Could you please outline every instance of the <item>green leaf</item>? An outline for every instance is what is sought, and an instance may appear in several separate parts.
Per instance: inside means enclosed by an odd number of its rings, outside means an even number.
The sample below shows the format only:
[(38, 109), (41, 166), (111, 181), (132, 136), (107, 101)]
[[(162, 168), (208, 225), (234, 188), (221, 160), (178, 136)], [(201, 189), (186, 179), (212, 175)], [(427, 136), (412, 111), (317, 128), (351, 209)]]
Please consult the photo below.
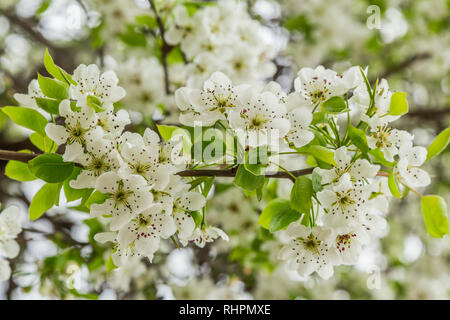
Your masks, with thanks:
[(157, 22), (155, 17), (148, 15), (138, 15), (140, 16), (136, 16), (136, 20), (137, 24), (148, 27), (149, 29), (153, 29), (157, 27)]
[(28, 162), (28, 166), (31, 172), (37, 177), (47, 182), (52, 183), (61, 182), (68, 178), (71, 174), (74, 167), (74, 163), (64, 162), (61, 155), (55, 154), (44, 154), (39, 156)]
[(97, 112), (102, 112), (106, 110), (106, 109), (102, 107), (102, 102), (97, 97), (92, 95), (88, 95), (87, 98), (87, 102), (88, 106), (95, 110)]
[(312, 205), (313, 185), (311, 179), (301, 176), (296, 178), (294, 185), (291, 191), (290, 197), (291, 207), (297, 211), (301, 213), (308, 214), (310, 210)]
[(393, 170), (389, 172), (388, 179), (388, 184), (390, 191), (394, 197), (398, 198), (402, 198), (402, 192), (400, 192), (397, 182), (393, 174)]
[(238, 170), (237, 168), (236, 176), (234, 180), (234, 184), (243, 189), (249, 191), (253, 191), (257, 189), (263, 185), (265, 177), (261, 175), (255, 175), (246, 169), (244, 165), (239, 165)]
[(447, 206), (445, 201), (442, 197), (435, 195), (427, 195), (422, 197), (421, 202), (422, 211), (426, 227), (429, 234), (434, 237), (442, 238), (444, 235), (449, 234), (449, 225), (447, 213)]
[(260, 147), (252, 149), (251, 149), (245, 154), (244, 165), (247, 171), (251, 172), (255, 175), (261, 175), (263, 172), (265, 167), (267, 167), (268, 163), (268, 150), (267, 146), (262, 146), (264, 147)]
[(322, 178), (318, 173), (314, 171), (312, 174), (312, 181), (313, 189), (315, 192), (319, 192), (323, 190), (322, 184), (321, 182)]
[(325, 101), (322, 105), (322, 109), (327, 112), (330, 113), (340, 113), (345, 110), (347, 106), (346, 105), (345, 101), (342, 97), (336, 96)]
[(169, 141), (175, 131), (179, 129), (181, 130), (181, 128), (176, 126), (161, 125), (157, 125), (158, 131), (161, 136), (165, 141)]
[(274, 215), (286, 209), (290, 209), (290, 201), (286, 199), (281, 198), (277, 198), (269, 202), (265, 208), (263, 210), (258, 220), (258, 224), (262, 227), (266, 229), (270, 229), (270, 223)]
[(427, 161), (439, 154), (447, 147), (450, 141), (450, 127), (448, 127), (448, 128), (442, 131), (434, 140), (428, 148), (427, 151)]
[(42, 91), (47, 97), (52, 98), (59, 100), (69, 99), (69, 87), (67, 83), (58, 80), (45, 77), (39, 74), (38, 75), (38, 79), (39, 85)]
[(350, 125), (349, 125), (347, 129), (348, 131), (349, 137), (352, 143), (365, 154), (369, 151), (369, 148), (366, 136), (363, 130), (357, 128)]
[(82, 169), (78, 167), (74, 167), (74, 169), (69, 177), (64, 181), (63, 185), (64, 193), (66, 197), (67, 201), (74, 201), (81, 198), (86, 198), (90, 196), (90, 195), (93, 191), (94, 190), (90, 188), (76, 189), (71, 187), (70, 185), (70, 181), (75, 180), (81, 171)]
[(51, 114), (55, 114), (55, 115), (59, 114), (59, 106), (60, 102), (57, 100), (53, 99), (36, 97), (35, 100), (37, 105), (42, 109)]
[(2, 111), (14, 122), (19, 125), (32, 130), (39, 133), (43, 136), (47, 135), (45, 134), (45, 128), (48, 122), (46, 118), (40, 113), (34, 109), (23, 107), (14, 107), (8, 106), (2, 108)]
[(183, 151), (184, 154), (190, 154), (191, 152), (192, 145), (191, 138), (191, 134), (186, 130), (182, 128), (175, 126), (161, 125), (157, 125), (158, 132), (165, 141), (168, 141), (173, 137), (177, 135), (182, 135)]
[(302, 215), (303, 214), (291, 208), (284, 208), (284, 209), (280, 211), (275, 214), (270, 222), (269, 231), (273, 233), (274, 232), (278, 231), (285, 228), (291, 223), (295, 221), (299, 220)]
[(334, 159), (334, 152), (326, 147), (315, 145), (312, 146), (307, 149), (307, 153), (312, 155), (313, 156), (317, 159), (331, 165), (337, 166)]
[(394, 163), (386, 160), (383, 153), (380, 149), (373, 149), (368, 152), (368, 153), (374, 157), (376, 161), (385, 166), (388, 167), (392, 168), (394, 165)]
[(47, 136), (43, 136), (38, 133), (34, 132), (29, 137), (33, 145), (34, 145), (39, 149), (44, 152), (53, 153), (57, 150), (58, 146), (55, 142), (54, 142)]
[(147, 39), (146, 35), (138, 30), (137, 30), (132, 26), (128, 26), (125, 32), (118, 35), (120, 39), (121, 40), (128, 45), (134, 47), (145, 47), (147, 44)]
[(392, 115), (396, 116), (400, 116), (407, 113), (408, 111), (408, 103), (406, 99), (406, 92), (395, 92), (392, 96), (390, 101), (390, 105), (389, 114)]
[[(18, 161), (10, 160), (7, 164), (5, 168), (5, 175), (11, 179), (18, 181), (32, 181), (37, 179), (32, 173), (29, 169), (27, 163), (22, 162)], [(30, 151), (26, 150), (24, 150), (19, 152), (30, 153)]]
[(202, 212), (198, 211), (188, 211), (188, 213), (193, 219), (195, 223), (195, 228), (196, 228), (201, 224), (203, 220), (203, 216)]
[(85, 205), (88, 209), (93, 204), (100, 204), (104, 203), (105, 200), (109, 198), (109, 196), (97, 190), (93, 192), (87, 200), (85, 204)]
[(110, 255), (106, 263), (106, 269), (108, 273), (115, 269), (119, 268), (116, 266), (115, 265), (112, 259), (112, 255)]
[(313, 114), (313, 118), (311, 122), (311, 125), (319, 124), (320, 123), (324, 123), (328, 122), (329, 118), (328, 113), (323, 111), (318, 111)]
[(169, 65), (177, 63), (184, 63), (184, 58), (183, 53), (179, 46), (175, 46), (169, 53), (166, 58)]
[(47, 72), (55, 78), (63, 82), (65, 82), (69, 85), (71, 84), (75, 85), (77, 84), (72, 78), (70, 74), (69, 74), (61, 68), (56, 65), (53, 60), (47, 49), (46, 50), (44, 60), (44, 64), (47, 71)]
[(206, 177), (206, 178), (203, 185), (202, 194), (205, 198), (208, 195), (214, 183), (214, 177)]
[(33, 198), (30, 204), (29, 210), (30, 220), (35, 220), (42, 216), (46, 211), (53, 207), (59, 200), (59, 195), (61, 187), (61, 183), (47, 183), (39, 190)]

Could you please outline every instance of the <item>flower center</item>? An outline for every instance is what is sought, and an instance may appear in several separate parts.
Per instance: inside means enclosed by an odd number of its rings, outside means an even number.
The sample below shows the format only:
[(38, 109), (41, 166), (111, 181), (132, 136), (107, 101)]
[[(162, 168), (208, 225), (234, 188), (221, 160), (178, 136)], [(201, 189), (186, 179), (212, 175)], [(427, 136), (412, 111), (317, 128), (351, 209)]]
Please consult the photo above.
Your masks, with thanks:
[(304, 249), (316, 254), (320, 253), (318, 249), (322, 242), (321, 240), (320, 240), (311, 233), (310, 234), (307, 238), (297, 238), (297, 241), (301, 244)]
[(85, 144), (86, 140), (85, 142), (84, 134), (89, 130), (87, 129), (82, 128), (79, 122), (77, 122), (75, 126), (72, 127), (68, 125), (66, 127), (69, 133), (68, 144), (71, 144), (75, 142), (79, 142), (81, 144)]
[(116, 192), (110, 196), (113, 198), (114, 202), (114, 207), (116, 208), (119, 206), (131, 207), (128, 201), (129, 196), (133, 194), (133, 191), (127, 191), (123, 189), (123, 182), (119, 182), (119, 186)]
[(104, 155), (100, 157), (94, 157), (91, 161), (87, 167), (89, 171), (93, 172), (94, 176), (98, 177), (99, 176), (104, 172), (109, 171), (110, 167), (110, 165), (105, 161), (106, 155)]
[(346, 247), (348, 250), (351, 246), (351, 243), (353, 238), (357, 236), (356, 235), (355, 233), (347, 233), (349, 234), (338, 235), (336, 238), (336, 248), (341, 252), (345, 251)]
[(146, 164), (138, 163), (130, 165), (130, 166), (134, 173), (141, 175), (145, 174), (150, 168), (150, 165)]
[(376, 146), (377, 148), (386, 147), (391, 147), (392, 145), (392, 143), (390, 141), (390, 132), (389, 134), (390, 128), (387, 128), (383, 129), (382, 127), (378, 127), (377, 131), (373, 133), (371, 133), (371, 135), (375, 140), (376, 138)]

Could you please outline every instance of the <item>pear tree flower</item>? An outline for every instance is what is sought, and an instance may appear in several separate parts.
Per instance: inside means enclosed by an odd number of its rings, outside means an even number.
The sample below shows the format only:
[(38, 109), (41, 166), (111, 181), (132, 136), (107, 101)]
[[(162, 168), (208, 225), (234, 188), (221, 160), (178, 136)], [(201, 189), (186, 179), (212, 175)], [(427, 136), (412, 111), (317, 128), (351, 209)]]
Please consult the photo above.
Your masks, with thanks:
[(415, 187), (424, 187), (430, 184), (431, 180), (429, 175), (425, 170), (418, 168), (425, 162), (427, 155), (427, 150), (423, 147), (418, 146), (412, 147), (405, 146), (400, 148), (399, 153), (399, 157), (400, 159), (397, 164), (397, 170), (401, 180), (408, 186)]
[(118, 237), (119, 242), (123, 247), (132, 246), (136, 254), (147, 257), (151, 263), (154, 254), (159, 249), (160, 243), (160, 238), (166, 239), (173, 235), (176, 231), (176, 226), (173, 220), (172, 216), (162, 212), (162, 206), (158, 204), (152, 204), (150, 207), (132, 217), (130, 221), (119, 230)]
[(113, 71), (108, 71), (102, 74), (97, 66), (93, 64), (87, 66), (83, 64), (74, 69), (73, 80), (78, 84), (70, 86), (70, 93), (72, 98), (77, 101), (77, 106), (86, 107), (88, 106), (87, 96), (93, 96), (100, 100), (101, 104), (100, 107), (108, 107), (114, 103), (122, 99), (126, 94), (124, 89), (118, 85), (118, 79), (116, 75)]
[(207, 227), (203, 226), (205, 227), (195, 229), (192, 235), (187, 239), (180, 239), (185, 246), (187, 245), (187, 241), (190, 241), (195, 243), (198, 247), (202, 248), (207, 244), (205, 243), (210, 243), (220, 237), (221, 238), (226, 241), (229, 241), (229, 238), (227, 234), (222, 230), (216, 227)]
[(133, 214), (147, 209), (152, 203), (153, 197), (150, 191), (150, 187), (144, 178), (140, 176), (134, 175), (123, 177), (114, 172), (106, 172), (99, 177), (96, 182), (95, 189), (109, 196), (103, 204), (92, 204), (90, 212), (92, 217), (98, 217), (104, 215), (111, 215), (111, 230), (118, 230), (129, 221)]
[(354, 184), (351, 181), (349, 173), (343, 174), (338, 183), (334, 185), (329, 189), (324, 189), (316, 194), (321, 205), (327, 212), (323, 218), (327, 225), (340, 226), (355, 221), (360, 221), (361, 217), (367, 210), (367, 202), (371, 193), (368, 185)]
[(302, 276), (307, 276), (316, 271), (322, 278), (327, 279), (331, 277), (334, 273), (332, 261), (330, 259), (330, 250), (332, 250), (333, 234), (331, 230), (321, 227), (317, 227), (310, 229), (298, 223), (291, 223), (286, 230), (286, 233), (290, 239), (289, 243), (282, 247), (279, 255), (281, 259), (287, 262), (289, 268), (295, 270)]
[(353, 182), (360, 181), (364, 179), (371, 179), (375, 177), (381, 166), (370, 164), (368, 160), (364, 159), (358, 159), (352, 162), (352, 157), (345, 146), (338, 148), (335, 152), (334, 158), (337, 165), (330, 169), (326, 169), (316, 168), (314, 169), (322, 178), (321, 182), (324, 184), (333, 183), (338, 183), (342, 176), (347, 173), (349, 174), (351, 179)]
[[(65, 144), (70, 145), (74, 144), (77, 151), (81, 150), (81, 146), (83, 146), (87, 143), (102, 138), (103, 130), (97, 126), (97, 121), (98, 117), (93, 109), (86, 107), (78, 111), (73, 111), (71, 108), (71, 104), (69, 100), (63, 100), (59, 106), (60, 115), (63, 117), (65, 121), (64, 125), (49, 123), (45, 128), (46, 133), (57, 145)], [(77, 155), (71, 154), (72, 155), (67, 154), (66, 157), (73, 159)]]
[(20, 213), (20, 209), (16, 206), (12, 205), (3, 210), (0, 215), (0, 281), (4, 281), (10, 278), (11, 274), (9, 263), (6, 259), (12, 259), (16, 257), (19, 253), (20, 247), (16, 240), (15, 240), (19, 234), (22, 230)]
[[(81, 151), (83, 150), (74, 151), (75, 157), (72, 161), (81, 164), (83, 168), (75, 180), (70, 181), (70, 186), (77, 189), (88, 188), (94, 188), (97, 180), (103, 173), (120, 169), (120, 156), (116, 149), (113, 141), (104, 139), (97, 139), (86, 145), (86, 152)], [(78, 143), (77, 147), (81, 147)]]
[(290, 127), (290, 122), (285, 117), (286, 110), (283, 105), (280, 105), (277, 96), (270, 92), (257, 93), (251, 88), (241, 95), (241, 108), (237, 110), (231, 110), (228, 117), (230, 125), (236, 132), (240, 140), (246, 142), (251, 147), (266, 145), (270, 146), (274, 144), (280, 139), (284, 138), (289, 131)]

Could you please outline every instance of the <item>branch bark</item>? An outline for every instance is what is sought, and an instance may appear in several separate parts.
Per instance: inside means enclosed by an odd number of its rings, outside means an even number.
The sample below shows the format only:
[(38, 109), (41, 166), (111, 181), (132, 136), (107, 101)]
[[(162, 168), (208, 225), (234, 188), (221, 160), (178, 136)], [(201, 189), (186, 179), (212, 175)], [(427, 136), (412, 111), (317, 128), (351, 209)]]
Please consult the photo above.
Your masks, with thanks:
[(158, 13), (158, 11), (154, 2), (154, 0), (149, 0), (150, 5), (153, 12), (154, 12), (160, 35), (162, 43), (161, 50), (161, 57), (164, 75), (164, 79), (166, 95), (171, 93), (168, 69), (167, 57), (173, 47), (166, 42), (165, 37), (165, 29), (164, 24), (161, 18)]
[[(183, 177), (235, 177), (237, 171), (235, 167), (231, 169), (225, 170), (216, 169), (218, 170), (207, 169), (195, 170), (183, 170), (175, 174)], [(23, 153), (14, 151), (4, 150), (0, 150), (0, 160), (13, 160), (22, 162), (26, 163), (40, 155), (35, 153)], [(296, 177), (304, 175), (311, 174), (314, 168), (305, 169), (290, 171), (290, 174), (284, 171), (270, 172), (265, 173), (265, 177), (270, 178), (291, 179), (292, 181), (294, 175)]]

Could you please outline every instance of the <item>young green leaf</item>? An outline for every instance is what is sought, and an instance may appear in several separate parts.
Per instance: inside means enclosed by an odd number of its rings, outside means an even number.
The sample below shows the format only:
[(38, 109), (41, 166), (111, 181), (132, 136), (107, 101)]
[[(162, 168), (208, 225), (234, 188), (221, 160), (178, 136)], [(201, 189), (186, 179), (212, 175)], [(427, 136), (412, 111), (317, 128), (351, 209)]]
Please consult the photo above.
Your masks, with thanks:
[(388, 184), (390, 191), (394, 197), (398, 198), (402, 198), (402, 192), (400, 192), (397, 182), (393, 174), (393, 170), (389, 172), (388, 179)]
[(327, 112), (330, 113), (340, 113), (346, 109), (346, 105), (345, 101), (342, 97), (336, 96), (325, 101), (322, 105), (322, 109)]
[(271, 220), (272, 220), (273, 216), (279, 212), (290, 208), (290, 201), (286, 199), (281, 198), (277, 198), (269, 202), (265, 208), (263, 210), (258, 220), (258, 224), (262, 227), (266, 229), (269, 229)]
[(93, 204), (100, 204), (104, 202), (105, 200), (109, 198), (109, 196), (101, 192), (96, 190), (90, 196), (85, 203), (85, 205), (88, 209)]
[(318, 111), (313, 113), (313, 118), (311, 122), (311, 125), (313, 125), (321, 123), (325, 123), (328, 121), (329, 117), (327, 113), (328, 112), (322, 111)]
[[(18, 181), (32, 181), (37, 179), (31, 172), (28, 167), (27, 163), (25, 163), (18, 161), (10, 160), (7, 164), (5, 168), (5, 175), (11, 179)], [(29, 153), (31, 152), (27, 150), (23, 150), (19, 152)]]
[(322, 178), (318, 173), (314, 171), (312, 174), (312, 181), (313, 189), (315, 192), (319, 192), (323, 190), (322, 184), (321, 182)]
[(55, 154), (44, 154), (39, 156), (28, 162), (28, 166), (31, 172), (37, 177), (47, 182), (51, 183), (62, 182), (68, 178), (71, 174), (74, 167), (74, 163), (64, 162), (61, 155)]
[(234, 181), (234, 184), (243, 189), (249, 191), (253, 191), (257, 189), (262, 185), (264, 184), (264, 181), (265, 177), (261, 175), (255, 175), (251, 172), (246, 169), (244, 165), (239, 165), (236, 174)]
[(54, 142), (47, 136), (43, 136), (38, 133), (34, 132), (29, 137), (33, 145), (34, 145), (39, 149), (44, 152), (53, 153), (57, 150), (58, 146), (55, 142)]
[(291, 223), (300, 219), (302, 213), (299, 212), (291, 208), (285, 208), (275, 214), (270, 222), (269, 229), (270, 232), (275, 232), (285, 228)]
[(153, 29), (157, 27), (157, 22), (155, 17), (148, 15), (140, 15), (135, 17), (137, 24), (148, 27), (149, 29)]
[(192, 146), (191, 138), (191, 134), (186, 130), (182, 128), (175, 126), (161, 125), (157, 125), (158, 132), (165, 141), (168, 141), (173, 137), (177, 135), (182, 135), (183, 147), (183, 153), (188, 154), (190, 154)]
[(56, 65), (53, 60), (47, 49), (46, 50), (44, 60), (44, 65), (48, 73), (54, 77), (55, 78), (63, 82), (65, 82), (69, 85), (71, 84), (76, 85), (76, 83), (68, 73), (61, 68)]
[(102, 108), (102, 102), (97, 97), (92, 95), (88, 95), (87, 98), (87, 102), (88, 106), (95, 110), (97, 112), (102, 112), (106, 110), (103, 106)]
[(313, 156), (317, 159), (331, 165), (337, 166), (334, 159), (334, 152), (328, 148), (316, 145), (312, 145), (314, 146), (309, 147), (307, 151), (307, 153)]
[(369, 151), (369, 148), (366, 136), (363, 130), (357, 128), (350, 125), (349, 125), (347, 129), (348, 131), (349, 137), (352, 143), (365, 154)]
[(427, 151), (427, 157), (426, 161), (430, 160), (432, 158), (442, 152), (448, 145), (450, 141), (450, 127), (448, 127), (448, 128), (442, 131), (434, 140), (428, 148)]
[(47, 183), (39, 190), (33, 198), (30, 204), (29, 211), (30, 220), (35, 220), (42, 216), (45, 212), (51, 208), (58, 202), (61, 185), (60, 183)]
[(373, 149), (368, 152), (368, 153), (374, 157), (376, 161), (385, 166), (388, 167), (392, 168), (394, 165), (394, 163), (386, 160), (383, 153), (380, 149)]
[(425, 223), (428, 232), (431, 236), (441, 238), (445, 235), (449, 233), (449, 225), (447, 213), (447, 206), (445, 201), (442, 197), (435, 195), (426, 195), (421, 198), (421, 205)]
[(42, 109), (51, 114), (55, 114), (55, 115), (59, 114), (59, 101), (54, 99), (44, 98), (36, 97), (35, 100), (37, 105)]
[(92, 194), (93, 190), (89, 188), (79, 189), (72, 188), (70, 185), (70, 181), (75, 180), (81, 171), (81, 168), (75, 166), (70, 176), (64, 181), (63, 185), (64, 193), (66, 197), (67, 201), (74, 201), (81, 198), (86, 198), (86, 199)]
[(400, 116), (407, 113), (408, 111), (408, 103), (406, 99), (406, 92), (395, 92), (392, 96), (390, 101), (390, 105), (389, 114), (392, 115), (396, 116)]
[(201, 224), (203, 220), (203, 216), (202, 212), (198, 211), (190, 211), (192, 212), (188, 212), (188, 213), (193, 219), (195, 223), (196, 229)]
[(108, 273), (112, 271), (113, 270), (118, 268), (114, 263), (112, 257), (112, 255), (110, 255), (106, 263), (106, 269)]
[(69, 86), (64, 82), (58, 81), (60, 80), (48, 78), (38, 74), (38, 79), (39, 85), (42, 91), (47, 97), (56, 99), (57, 100), (61, 100), (68, 99), (69, 97)]
[(2, 108), (2, 111), (14, 122), (19, 125), (32, 130), (39, 133), (43, 136), (47, 135), (45, 134), (45, 128), (48, 122), (46, 118), (40, 113), (34, 109), (23, 107), (16, 107), (8, 106)]
[(312, 205), (313, 185), (311, 179), (301, 176), (296, 178), (295, 182), (290, 195), (291, 203), (291, 207), (299, 212), (308, 214), (310, 210)]

